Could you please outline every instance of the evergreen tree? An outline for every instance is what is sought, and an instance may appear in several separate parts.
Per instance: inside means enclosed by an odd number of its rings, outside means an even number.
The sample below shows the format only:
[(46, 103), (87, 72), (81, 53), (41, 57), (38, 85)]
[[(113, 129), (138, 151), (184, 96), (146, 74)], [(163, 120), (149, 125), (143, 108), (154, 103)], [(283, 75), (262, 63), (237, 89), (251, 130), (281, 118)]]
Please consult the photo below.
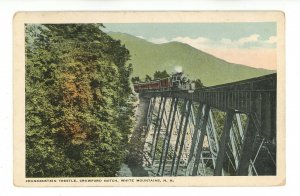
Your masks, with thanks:
[(145, 80), (145, 82), (148, 82), (152, 80), (152, 78), (148, 75), (146, 75)]
[(137, 76), (136, 77), (132, 77), (131, 79), (132, 83), (137, 83), (141, 82), (140, 78)]
[(154, 75), (153, 76), (154, 79), (161, 79), (166, 78), (171, 76), (166, 72), (168, 71), (165, 70), (163, 71), (155, 71)]
[(201, 88), (204, 87), (204, 86), (201, 80), (199, 79), (197, 79), (193, 81), (195, 84), (195, 89)]

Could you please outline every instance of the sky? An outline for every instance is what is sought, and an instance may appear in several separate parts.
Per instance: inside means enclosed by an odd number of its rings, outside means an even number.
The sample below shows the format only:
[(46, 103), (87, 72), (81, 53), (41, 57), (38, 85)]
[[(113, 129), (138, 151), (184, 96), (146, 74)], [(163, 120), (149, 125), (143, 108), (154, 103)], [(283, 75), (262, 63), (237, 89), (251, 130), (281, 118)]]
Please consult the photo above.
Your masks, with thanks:
[(188, 44), (193, 47), (223, 59), (229, 62), (247, 65), (252, 67), (276, 70), (277, 65), (276, 58), (276, 49), (277, 35), (276, 31), (277, 27), (275, 22), (258, 22), (248, 23), (245, 22), (241, 23), (115, 23), (105, 24), (105, 31), (118, 32), (127, 33), (146, 40), (150, 42), (158, 44), (176, 41)]

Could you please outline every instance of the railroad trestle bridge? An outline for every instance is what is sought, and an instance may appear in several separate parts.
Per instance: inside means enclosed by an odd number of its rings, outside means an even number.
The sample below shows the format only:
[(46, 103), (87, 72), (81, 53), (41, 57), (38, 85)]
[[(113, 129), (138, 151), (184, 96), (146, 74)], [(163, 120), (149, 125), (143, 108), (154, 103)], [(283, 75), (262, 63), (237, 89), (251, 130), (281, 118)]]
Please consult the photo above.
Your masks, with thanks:
[(240, 176), (255, 175), (276, 175), (276, 98), (277, 78), (276, 73), (264, 76), (231, 83), (198, 89), (192, 92), (181, 90), (144, 91), (139, 93), (138, 123), (137, 128), (142, 132), (141, 136), (144, 143), (144, 164), (153, 176), (207, 176), (236, 175)]

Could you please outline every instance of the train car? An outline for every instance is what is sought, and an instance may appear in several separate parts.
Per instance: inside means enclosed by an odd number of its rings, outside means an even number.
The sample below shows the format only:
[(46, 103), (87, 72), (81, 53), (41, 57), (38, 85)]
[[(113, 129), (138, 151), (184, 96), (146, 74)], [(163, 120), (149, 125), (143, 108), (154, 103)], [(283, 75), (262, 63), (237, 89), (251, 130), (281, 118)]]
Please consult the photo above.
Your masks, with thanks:
[(156, 81), (151, 81), (147, 84), (149, 84), (149, 90), (159, 90), (160, 88), (160, 80), (154, 80)]
[(160, 88), (160, 80), (155, 80), (157, 81), (152, 81), (139, 83), (135, 83), (133, 84), (134, 88), (134, 91), (138, 93), (145, 90), (159, 90)]
[(145, 82), (141, 83), (135, 83), (133, 84), (134, 88), (134, 91), (138, 93), (142, 91), (142, 90), (146, 90), (149, 89), (149, 83), (148, 82)]
[(164, 78), (160, 80), (160, 88), (163, 90), (171, 89), (172, 88), (171, 77), (167, 77), (169, 78)]
[(140, 90), (146, 89), (144, 90), (149, 89), (150, 89), (149, 85), (150, 87), (149, 83), (141, 83), (140, 86)]
[(134, 91), (138, 93), (147, 90), (151, 90), (155, 91), (160, 90), (188, 90), (190, 91), (194, 89), (194, 86), (192, 82), (183, 75), (183, 72), (179, 72), (172, 74), (171, 77), (163, 78), (164, 79), (155, 80), (147, 82), (137, 83), (134, 84)]

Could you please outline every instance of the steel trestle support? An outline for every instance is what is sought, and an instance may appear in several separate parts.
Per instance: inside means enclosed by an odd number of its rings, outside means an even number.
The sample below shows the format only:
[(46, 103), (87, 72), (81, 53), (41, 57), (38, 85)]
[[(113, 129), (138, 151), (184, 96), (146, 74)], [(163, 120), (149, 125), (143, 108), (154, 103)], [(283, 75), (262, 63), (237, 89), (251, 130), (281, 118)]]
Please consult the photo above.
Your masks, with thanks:
[(161, 100), (159, 109), (156, 122), (153, 138), (152, 142), (151, 155), (152, 161), (152, 165), (153, 165), (155, 158), (156, 150), (157, 146), (157, 142), (159, 138), (161, 127), (161, 125), (163, 117), (165, 111), (165, 107), (167, 98), (166, 97), (162, 97)]
[(194, 176), (196, 176), (198, 172), (198, 167), (199, 165), (202, 152), (203, 143), (206, 132), (206, 128), (208, 120), (210, 110), (210, 106), (205, 104), (203, 105), (204, 109), (204, 112), (202, 124), (200, 126), (200, 136), (198, 141), (197, 146), (195, 161), (192, 172), (193, 177)]
[(230, 132), (234, 115), (234, 110), (228, 110), (226, 113), (226, 115), (224, 127), (222, 134), (220, 143), (219, 148), (218, 156), (217, 157), (216, 166), (214, 172), (214, 176), (221, 176), (222, 174), (223, 164), (226, 152), (226, 148), (227, 148), (230, 137)]
[(183, 108), (183, 114), (181, 116), (180, 124), (179, 126), (178, 133), (176, 141), (175, 148), (172, 161), (171, 172), (171, 176), (175, 175), (174, 174), (174, 167), (176, 163), (175, 163), (177, 159), (176, 160), (177, 156), (177, 154), (180, 138), (180, 134), (181, 136), (183, 122), (187, 107), (187, 101), (185, 98), (183, 106), (184, 110)]

